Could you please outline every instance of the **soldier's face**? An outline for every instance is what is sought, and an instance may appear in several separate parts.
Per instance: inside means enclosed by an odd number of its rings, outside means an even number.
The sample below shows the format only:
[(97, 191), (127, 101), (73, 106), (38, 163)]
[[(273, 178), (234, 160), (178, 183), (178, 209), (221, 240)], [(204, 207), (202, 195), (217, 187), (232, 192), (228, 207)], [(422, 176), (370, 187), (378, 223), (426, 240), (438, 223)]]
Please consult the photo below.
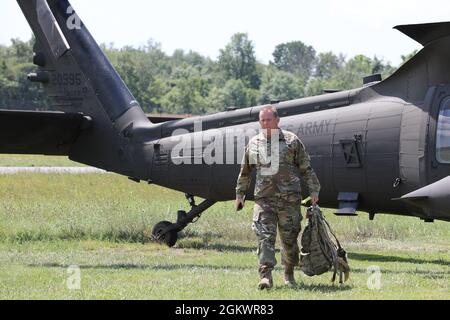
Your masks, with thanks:
[(262, 111), (259, 116), (259, 117), (261, 128), (269, 131), (278, 129), (280, 119), (277, 117), (275, 117), (271, 111)]

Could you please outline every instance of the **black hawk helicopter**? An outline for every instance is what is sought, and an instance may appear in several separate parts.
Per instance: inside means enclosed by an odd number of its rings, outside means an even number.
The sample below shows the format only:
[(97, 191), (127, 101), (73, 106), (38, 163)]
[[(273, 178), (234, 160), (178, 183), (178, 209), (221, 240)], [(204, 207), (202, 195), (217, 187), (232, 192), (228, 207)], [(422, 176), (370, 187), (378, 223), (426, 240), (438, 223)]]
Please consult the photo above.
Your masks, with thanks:
[[(230, 136), (229, 132), (247, 132), (259, 129), (258, 116), (263, 105), (198, 117), (157, 123), (148, 118), (67, 0), (17, 0), (36, 37), (33, 61), (38, 70), (28, 76), (29, 81), (41, 83), (51, 102), (51, 112), (0, 110), (0, 154), (39, 154), (68, 156), (71, 160), (126, 176), (137, 182), (145, 181), (185, 193), (192, 209), (188, 212), (179, 211), (176, 223), (162, 221), (153, 228), (153, 236), (172, 247), (176, 242), (178, 233), (215, 203), (234, 199), (241, 157), (246, 141), (239, 133)], [(419, 217), (428, 223), (437, 220), (450, 221), (450, 22), (398, 26), (395, 28), (422, 44), (424, 48), (383, 82), (378, 74), (366, 77), (362, 88), (277, 103), (276, 107), (281, 117), (281, 127), (299, 135), (311, 156), (312, 164), (322, 185), (320, 197), (322, 206), (336, 208), (337, 215), (355, 215), (357, 210), (368, 211), (371, 220), (379, 212)], [(209, 163), (202, 155), (212, 145), (219, 146), (211, 154), (216, 161)], [(206, 199), (197, 206), (193, 197)], [(180, 150), (180, 141), (190, 141)], [(246, 199), (253, 199), (250, 192)]]

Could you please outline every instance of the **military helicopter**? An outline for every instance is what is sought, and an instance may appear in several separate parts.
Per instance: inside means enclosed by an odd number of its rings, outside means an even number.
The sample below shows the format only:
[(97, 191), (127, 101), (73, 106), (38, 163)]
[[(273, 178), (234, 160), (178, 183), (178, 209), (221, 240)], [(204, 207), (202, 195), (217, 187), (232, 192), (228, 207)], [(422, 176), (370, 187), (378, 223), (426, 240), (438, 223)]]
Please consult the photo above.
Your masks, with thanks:
[[(33, 60), (38, 69), (27, 76), (29, 80), (42, 85), (51, 102), (51, 112), (0, 110), (0, 153), (19, 154), (41, 154), (67, 156), (74, 161), (126, 176), (137, 182), (143, 181), (183, 192), (192, 208), (188, 212), (178, 211), (176, 223), (162, 221), (153, 228), (153, 237), (170, 246), (175, 245), (179, 232), (217, 202), (234, 199), (237, 178), (246, 135), (228, 133), (256, 131), (259, 127), (258, 116), (262, 106), (240, 109), (232, 108), (225, 112), (193, 118), (173, 120), (157, 123), (148, 118), (67, 0), (17, 0), (36, 37)], [(311, 163), (322, 185), (320, 200), (321, 206), (336, 208), (336, 215), (356, 215), (357, 210), (367, 211), (371, 220), (380, 212), (418, 217), (429, 223), (437, 219), (450, 222), (450, 22), (397, 26), (396, 28), (425, 47), (386, 80), (377, 75), (366, 77), (361, 88), (277, 103), (276, 107), (281, 117), (281, 127), (299, 135), (311, 156)], [(215, 149), (210, 155), (218, 161), (209, 162), (203, 155), (211, 143), (228, 147)], [(194, 196), (206, 199), (197, 205)], [(250, 191), (246, 198), (252, 201), (253, 195)], [(180, 148), (180, 141), (190, 141)], [(234, 161), (219, 161), (226, 158)]]

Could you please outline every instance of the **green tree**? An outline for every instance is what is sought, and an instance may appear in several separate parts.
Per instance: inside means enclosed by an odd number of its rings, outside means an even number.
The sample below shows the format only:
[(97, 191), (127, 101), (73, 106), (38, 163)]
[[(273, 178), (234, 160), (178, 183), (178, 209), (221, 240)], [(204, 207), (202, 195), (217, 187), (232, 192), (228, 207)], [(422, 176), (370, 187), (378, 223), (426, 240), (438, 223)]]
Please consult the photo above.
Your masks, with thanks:
[(219, 60), (218, 62), (219, 68), (225, 75), (226, 80), (235, 79), (244, 81), (247, 86), (254, 89), (258, 88), (260, 84), (260, 79), (257, 70), (256, 56), (255, 56), (253, 43), (248, 39), (248, 35), (245, 33), (237, 33), (232, 36), (231, 41), (225, 48), (220, 50)]
[(161, 109), (165, 112), (180, 114), (201, 114), (207, 112), (207, 97), (209, 93), (209, 85), (207, 81), (201, 77), (198, 70), (186, 64), (174, 71), (173, 77), (170, 84), (171, 88), (161, 100)]
[(209, 105), (213, 110), (218, 111), (223, 111), (230, 107), (244, 108), (253, 106), (257, 104), (258, 91), (254, 89), (248, 88), (245, 83), (241, 80), (232, 79), (227, 81), (223, 88), (215, 87), (211, 90), (209, 97)]
[(358, 55), (344, 63), (343, 68), (340, 68), (333, 73), (329, 73), (327, 77), (315, 77), (309, 81), (307, 88), (308, 95), (315, 95), (323, 93), (324, 88), (325, 89), (347, 90), (360, 87), (363, 85), (363, 78), (373, 74), (380, 73), (384, 79), (396, 70), (388, 63), (385, 63), (375, 56), (373, 59), (363, 55)]
[(334, 75), (341, 70), (345, 62), (345, 59), (342, 54), (338, 56), (331, 52), (326, 52), (324, 53), (319, 53), (317, 57), (315, 71), (314, 75), (319, 78), (326, 79), (330, 79)]
[(400, 65), (402, 65), (408, 61), (415, 56), (418, 52), (418, 50), (414, 50), (414, 51), (410, 53), (405, 55), (401, 55), (401, 57), (402, 61)]
[(111, 45), (103, 48), (106, 52), (108, 57), (134, 96), (141, 105), (145, 112), (151, 112), (158, 111), (161, 106), (155, 102), (160, 101), (161, 96), (156, 97), (152, 95), (156, 92), (165, 94), (165, 90), (156, 90), (156, 87), (160, 87), (161, 83), (154, 84), (157, 76), (161, 82), (161, 78), (168, 78), (172, 71), (171, 60), (161, 49), (161, 45), (150, 39), (145, 46), (136, 49), (132, 47), (127, 46), (120, 49), (116, 49)]
[(31, 62), (33, 55), (33, 46), (35, 42), (35, 40), (34, 35), (29, 41), (25, 41), (25, 42), (19, 39), (11, 39), (12, 44), (10, 48), (11, 53), (11, 57), (19, 63), (24, 63)]
[[(129, 88), (146, 112), (163, 112), (201, 114), (222, 111), (231, 106), (242, 108), (277, 100), (289, 100), (308, 95), (321, 94), (324, 89), (335, 89), (344, 90), (362, 86), (362, 78), (373, 73), (381, 73), (384, 79), (394, 71), (391, 65), (375, 57), (371, 58), (362, 55), (356, 56), (347, 61), (343, 56), (328, 52), (316, 55), (315, 50), (299, 41), (282, 44), (277, 47), (274, 54), (275, 61), (268, 65), (257, 63), (252, 42), (245, 33), (237, 33), (231, 38), (231, 42), (222, 50), (217, 61), (210, 59), (192, 51), (177, 50), (170, 56), (163, 52), (159, 43), (149, 39), (146, 45), (138, 48), (131, 47), (115, 48), (113, 44), (101, 46)], [(47, 98), (43, 91), (43, 86), (35, 83), (30, 83), (26, 78), (27, 73), (35, 71), (36, 67), (31, 63), (34, 39), (23, 41), (14, 38), (9, 46), (0, 46), (0, 108), (44, 109), (48, 108)], [(402, 57), (405, 61), (415, 53)]]
[(163, 99), (166, 94), (168, 94), (171, 89), (170, 83), (165, 79), (160, 76), (155, 76), (152, 81), (149, 85), (146, 91), (146, 94), (149, 98), (152, 108), (148, 111), (162, 113), (167, 112), (163, 108), (162, 103), (163, 105)]
[(172, 65), (176, 67), (181, 65), (183, 64), (187, 64), (198, 69), (198, 70), (202, 70), (209, 62), (209, 59), (204, 57), (198, 53), (192, 50), (186, 53), (181, 49), (176, 49), (178, 50), (175, 50), (172, 56)]
[(362, 86), (362, 79), (367, 76), (378, 73), (382, 75), (382, 79), (387, 77), (394, 72), (395, 69), (388, 63), (385, 64), (382, 60), (378, 59), (376, 56), (372, 59), (369, 58), (363, 55), (358, 55), (349, 60), (345, 66), (344, 79), (350, 88), (354, 88)]
[(44, 94), (42, 86), (38, 84), (27, 81), (27, 74), (36, 70), (36, 67), (31, 62), (33, 55), (33, 47), (35, 40), (34, 36), (28, 41), (22, 41), (19, 39), (11, 39), (11, 46), (0, 46), (0, 107), (11, 109), (33, 109), (44, 110), (48, 109), (48, 103), (46, 95)]
[(303, 79), (308, 80), (311, 75), (314, 68), (316, 56), (316, 51), (312, 46), (308, 46), (300, 41), (294, 41), (277, 45), (273, 54), (274, 59), (273, 64), (281, 70), (295, 74), (303, 78)]
[(275, 100), (280, 101), (293, 100), (291, 99), (301, 98), (304, 94), (304, 88), (305, 84), (302, 78), (286, 72), (277, 69), (273, 67), (268, 67), (265, 71), (262, 78), (262, 83), (261, 85), (259, 102), (263, 104), (268, 103)]

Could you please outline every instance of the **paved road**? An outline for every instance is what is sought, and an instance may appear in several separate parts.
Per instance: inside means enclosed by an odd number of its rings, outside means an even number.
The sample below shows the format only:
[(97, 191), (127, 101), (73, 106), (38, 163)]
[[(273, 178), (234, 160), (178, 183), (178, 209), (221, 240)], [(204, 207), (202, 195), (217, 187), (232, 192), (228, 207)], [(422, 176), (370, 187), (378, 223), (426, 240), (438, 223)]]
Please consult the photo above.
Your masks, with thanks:
[(82, 174), (99, 173), (103, 174), (108, 172), (96, 168), (88, 167), (0, 167), (0, 175), (5, 175), (23, 173), (31, 173), (54, 174)]

